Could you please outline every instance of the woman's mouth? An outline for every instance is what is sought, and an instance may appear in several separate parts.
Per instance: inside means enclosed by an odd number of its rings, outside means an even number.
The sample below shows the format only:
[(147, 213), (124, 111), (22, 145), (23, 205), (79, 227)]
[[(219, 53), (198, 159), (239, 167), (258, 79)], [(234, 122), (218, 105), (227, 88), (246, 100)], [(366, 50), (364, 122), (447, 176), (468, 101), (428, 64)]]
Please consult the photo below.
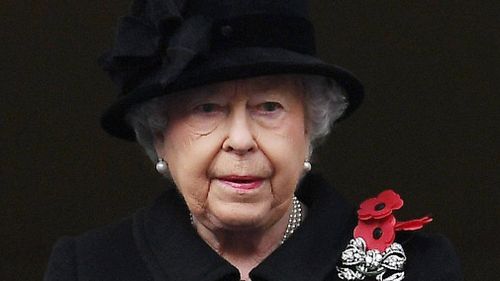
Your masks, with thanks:
[(248, 190), (255, 189), (261, 186), (263, 181), (263, 179), (259, 177), (251, 176), (243, 176), (232, 175), (228, 176), (218, 177), (217, 179), (223, 183), (237, 189), (241, 189)]

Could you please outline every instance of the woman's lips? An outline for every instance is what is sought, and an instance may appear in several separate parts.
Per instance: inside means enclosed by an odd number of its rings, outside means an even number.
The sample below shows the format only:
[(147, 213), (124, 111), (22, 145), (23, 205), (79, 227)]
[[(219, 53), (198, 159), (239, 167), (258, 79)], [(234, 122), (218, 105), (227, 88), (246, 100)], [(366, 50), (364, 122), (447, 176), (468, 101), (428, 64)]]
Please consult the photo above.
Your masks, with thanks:
[(234, 176), (230, 175), (232, 176), (225, 176), (216, 178), (223, 183), (237, 189), (241, 189), (248, 190), (255, 189), (261, 186), (262, 185), (263, 179), (259, 177), (251, 176)]

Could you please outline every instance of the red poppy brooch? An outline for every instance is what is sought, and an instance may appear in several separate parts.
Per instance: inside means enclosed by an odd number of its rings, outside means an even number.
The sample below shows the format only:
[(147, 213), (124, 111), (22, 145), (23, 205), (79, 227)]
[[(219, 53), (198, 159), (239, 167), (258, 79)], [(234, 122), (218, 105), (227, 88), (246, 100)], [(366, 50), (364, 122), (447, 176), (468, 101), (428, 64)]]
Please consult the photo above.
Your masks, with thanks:
[(392, 190), (385, 190), (376, 197), (368, 199), (361, 204), (357, 212), (358, 216), (358, 224), (355, 228), (353, 234), (354, 239), (351, 239), (346, 249), (342, 252), (341, 263), (337, 268), (339, 278), (345, 280), (363, 280), (368, 277), (374, 278), (378, 281), (398, 281), (403, 280), (404, 276), (403, 266), (406, 260), (406, 256), (402, 247), (399, 243), (394, 242), (396, 231), (408, 231), (417, 230), (421, 228), (426, 224), (432, 221), (432, 217), (426, 216), (421, 218), (408, 221), (398, 221), (394, 216), (393, 211), (400, 209), (404, 203), (400, 196)]

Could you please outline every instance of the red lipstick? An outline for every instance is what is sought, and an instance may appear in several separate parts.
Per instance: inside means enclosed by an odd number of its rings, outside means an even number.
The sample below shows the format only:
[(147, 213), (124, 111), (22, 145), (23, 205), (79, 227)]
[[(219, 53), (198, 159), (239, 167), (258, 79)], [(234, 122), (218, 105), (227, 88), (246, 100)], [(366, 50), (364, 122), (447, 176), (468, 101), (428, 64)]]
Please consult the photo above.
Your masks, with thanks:
[(219, 180), (225, 184), (230, 186), (234, 188), (241, 189), (249, 190), (258, 188), (262, 185), (263, 179), (259, 177), (251, 176), (244, 176), (231, 175), (227, 176), (219, 177), (218, 180)]

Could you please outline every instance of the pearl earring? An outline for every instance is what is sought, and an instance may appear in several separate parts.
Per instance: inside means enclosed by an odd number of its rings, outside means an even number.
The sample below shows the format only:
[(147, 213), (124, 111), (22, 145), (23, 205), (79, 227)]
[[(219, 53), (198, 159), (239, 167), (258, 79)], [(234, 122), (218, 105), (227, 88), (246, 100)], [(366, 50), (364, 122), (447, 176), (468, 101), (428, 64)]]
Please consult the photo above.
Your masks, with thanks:
[(155, 166), (157, 171), (161, 174), (165, 174), (168, 170), (168, 166), (167, 162), (163, 161), (165, 160), (161, 158), (159, 158)]
[(305, 162), (304, 160), (304, 170), (307, 172), (311, 171), (312, 167), (312, 166), (310, 162), (306, 160)]

